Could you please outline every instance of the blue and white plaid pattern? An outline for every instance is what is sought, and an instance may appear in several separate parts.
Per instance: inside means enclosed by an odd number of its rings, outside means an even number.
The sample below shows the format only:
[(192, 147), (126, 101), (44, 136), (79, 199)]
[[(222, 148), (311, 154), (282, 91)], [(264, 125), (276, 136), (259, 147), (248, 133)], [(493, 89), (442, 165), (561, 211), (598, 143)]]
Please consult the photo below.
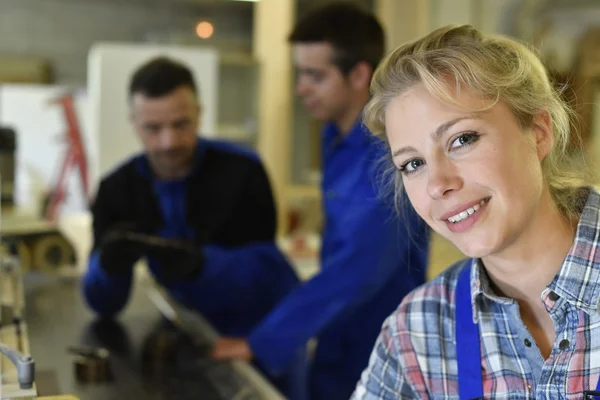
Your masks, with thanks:
[[(588, 197), (579, 222), (574, 243), (558, 274), (541, 295), (541, 299), (553, 320), (556, 328), (556, 335), (551, 354), (544, 364), (536, 387), (529, 360), (525, 357), (524, 338), (519, 336), (520, 331), (511, 321), (520, 320), (518, 306), (514, 300), (495, 296), (489, 286), (489, 280), (479, 260), (475, 260), (471, 275), (471, 290), (474, 318), (478, 319), (482, 341), (482, 372), (485, 399), (559, 399), (584, 400), (584, 390), (595, 390), (600, 376), (600, 315), (599, 311), (600, 289), (600, 195), (593, 189)], [(456, 356), (455, 319), (455, 289), (460, 271), (471, 263), (463, 261), (455, 265), (430, 282), (412, 292), (403, 301), (395, 313), (386, 320), (371, 357), (369, 367), (364, 371), (352, 400), (430, 399), (459, 399)], [(552, 300), (552, 291), (560, 296), (556, 301)]]

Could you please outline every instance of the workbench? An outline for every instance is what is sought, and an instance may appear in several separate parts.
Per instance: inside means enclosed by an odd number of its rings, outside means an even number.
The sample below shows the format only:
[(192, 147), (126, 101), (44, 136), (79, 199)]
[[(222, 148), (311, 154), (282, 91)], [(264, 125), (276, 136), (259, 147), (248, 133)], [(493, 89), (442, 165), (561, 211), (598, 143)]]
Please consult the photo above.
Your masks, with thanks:
[[(136, 282), (126, 309), (114, 320), (99, 320), (86, 306), (83, 300), (79, 277), (54, 277), (31, 273), (23, 278), (25, 298), (25, 317), (28, 333), (30, 350), (36, 365), (36, 387), (39, 396), (74, 395), (83, 400), (140, 399), (155, 399), (250, 400), (267, 399), (282, 400), (283, 398), (258, 371), (246, 362), (216, 362), (207, 357), (214, 334), (202, 319), (189, 310), (177, 307), (178, 319), (185, 320), (186, 330), (164, 316), (176, 309), (166, 310), (172, 303), (165, 302), (161, 308), (150, 297), (160, 292), (145, 278)], [(84, 382), (76, 378), (74, 361), (77, 357), (68, 351), (69, 347), (104, 348), (110, 352), (109, 363), (112, 378), (104, 382)], [(165, 345), (165, 338), (169, 338), (169, 346)]]

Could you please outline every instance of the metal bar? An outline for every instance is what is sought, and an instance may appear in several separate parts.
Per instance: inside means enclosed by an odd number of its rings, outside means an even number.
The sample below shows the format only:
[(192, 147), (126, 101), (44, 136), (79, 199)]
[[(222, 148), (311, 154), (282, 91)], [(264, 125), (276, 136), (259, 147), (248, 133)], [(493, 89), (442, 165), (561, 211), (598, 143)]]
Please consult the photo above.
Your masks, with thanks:
[[(192, 336), (200, 336), (213, 342), (219, 337), (217, 331), (199, 314), (178, 304), (170, 298), (164, 289), (153, 282), (153, 286), (149, 290), (148, 295), (157, 308), (163, 315), (177, 326)], [(285, 397), (248, 363), (244, 361), (232, 361), (231, 364), (234, 370), (242, 377), (260, 394), (261, 398), (269, 400), (285, 400)]]

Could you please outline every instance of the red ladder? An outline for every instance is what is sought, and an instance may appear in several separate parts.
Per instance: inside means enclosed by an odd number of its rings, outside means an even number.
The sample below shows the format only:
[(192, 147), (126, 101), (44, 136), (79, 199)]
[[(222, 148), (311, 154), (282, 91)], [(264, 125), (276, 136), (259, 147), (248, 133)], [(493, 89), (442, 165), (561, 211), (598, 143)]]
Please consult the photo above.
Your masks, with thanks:
[(75, 104), (72, 93), (67, 93), (51, 101), (54, 104), (59, 104), (62, 108), (64, 118), (67, 125), (67, 133), (68, 147), (62, 165), (59, 177), (54, 188), (51, 192), (50, 197), (45, 210), (45, 217), (51, 221), (56, 221), (60, 205), (64, 202), (66, 196), (67, 174), (71, 168), (77, 168), (79, 173), (86, 202), (89, 204), (89, 193), (87, 159), (83, 143), (80, 127), (75, 108)]

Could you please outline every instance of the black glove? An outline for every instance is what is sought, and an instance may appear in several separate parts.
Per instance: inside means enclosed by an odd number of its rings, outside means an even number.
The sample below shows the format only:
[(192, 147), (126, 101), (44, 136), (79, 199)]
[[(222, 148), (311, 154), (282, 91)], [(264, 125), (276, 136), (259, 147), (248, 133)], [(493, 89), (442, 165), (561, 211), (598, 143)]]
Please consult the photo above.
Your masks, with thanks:
[(170, 281), (185, 280), (192, 280), (196, 278), (202, 270), (204, 262), (204, 257), (200, 248), (189, 243), (180, 241), (166, 239), (162, 245), (151, 246), (148, 250), (148, 256), (156, 260), (165, 278)]
[(103, 269), (110, 274), (119, 275), (131, 271), (134, 265), (140, 258), (144, 256), (147, 250), (147, 245), (129, 237), (128, 234), (130, 230), (122, 228), (116, 228), (111, 230), (102, 238), (100, 246), (100, 262)]

